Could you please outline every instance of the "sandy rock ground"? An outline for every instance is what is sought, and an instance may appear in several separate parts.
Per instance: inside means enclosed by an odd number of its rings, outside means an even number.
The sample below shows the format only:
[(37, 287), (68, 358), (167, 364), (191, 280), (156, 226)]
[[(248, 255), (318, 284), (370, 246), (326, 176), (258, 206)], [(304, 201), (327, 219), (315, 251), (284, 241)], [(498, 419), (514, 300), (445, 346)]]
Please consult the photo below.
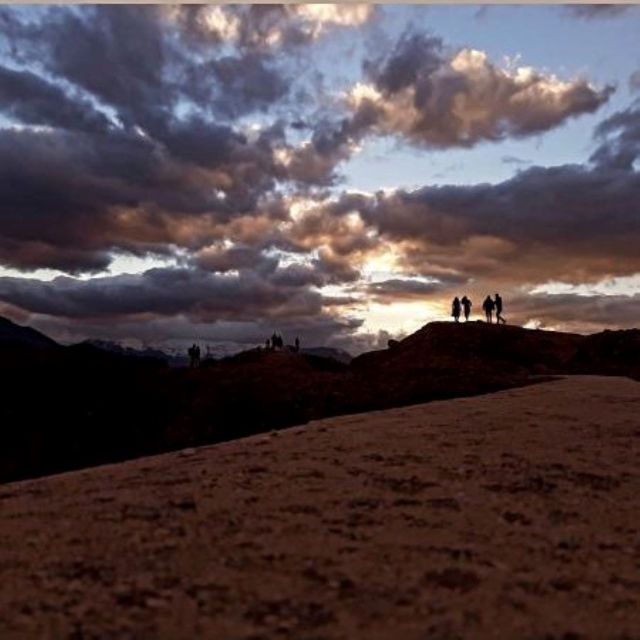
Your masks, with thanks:
[(325, 420), (265, 436), (41, 479), (0, 486), (0, 638), (200, 638), (256, 640), (278, 638), (297, 640), (507, 638), (556, 640), (640, 638), (640, 384), (624, 378), (575, 377), (490, 395)]

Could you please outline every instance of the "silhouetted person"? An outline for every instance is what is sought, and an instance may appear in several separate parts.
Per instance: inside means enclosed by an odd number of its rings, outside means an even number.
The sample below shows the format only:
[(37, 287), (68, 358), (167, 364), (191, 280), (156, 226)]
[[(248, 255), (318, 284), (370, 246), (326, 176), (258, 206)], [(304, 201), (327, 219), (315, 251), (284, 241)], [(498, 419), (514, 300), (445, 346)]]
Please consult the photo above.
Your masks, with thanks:
[(188, 350), (188, 354), (190, 359), (190, 368), (194, 368), (198, 367), (200, 360), (200, 350), (198, 346), (194, 343)]
[(492, 324), (492, 314), (495, 307), (495, 303), (490, 296), (487, 296), (482, 305), (483, 309), (485, 313), (487, 322)]
[(266, 351), (270, 351), (271, 349), (271, 341), (268, 337), (265, 342), (265, 347)]
[(273, 350), (276, 350), (278, 347), (278, 336), (275, 331), (274, 332), (271, 338), (271, 342)]
[(300, 348), (300, 341), (298, 337), (296, 337), (294, 343), (295, 351), (296, 353), (299, 352)]
[(465, 295), (462, 299), (461, 302), (464, 314), (465, 320), (466, 321), (468, 321), (470, 315), (472, 304), (471, 300)]
[(495, 299), (496, 321), (498, 323), (503, 322), (501, 323), (506, 324), (506, 320), (502, 317), (503, 303), (501, 296), (497, 293), (495, 295)]
[(461, 309), (461, 304), (459, 299), (456, 295), (452, 303), (452, 315), (455, 321), (455, 322), (459, 322), (459, 320)]

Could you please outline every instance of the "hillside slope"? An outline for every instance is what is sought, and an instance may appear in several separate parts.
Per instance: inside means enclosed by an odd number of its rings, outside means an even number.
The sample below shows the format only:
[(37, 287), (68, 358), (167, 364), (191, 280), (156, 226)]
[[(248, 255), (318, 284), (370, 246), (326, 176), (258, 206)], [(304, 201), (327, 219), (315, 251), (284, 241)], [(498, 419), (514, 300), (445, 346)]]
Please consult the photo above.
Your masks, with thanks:
[(0, 482), (8, 481), (232, 439), (325, 417), (408, 405), (427, 401), (479, 394), (538, 382), (552, 375), (570, 373), (640, 376), (640, 331), (618, 331), (586, 336), (523, 329), (519, 327), (478, 324), (431, 323), (387, 350), (367, 353), (347, 363), (315, 354), (251, 350), (220, 360), (205, 361), (200, 369), (170, 368), (158, 358), (129, 357), (126, 352), (109, 352), (86, 343), (68, 347), (32, 348), (19, 340), (0, 344), (0, 373), (3, 379), (3, 400), (0, 404)]
[(640, 625), (638, 496), (640, 492), (639, 428), (640, 384), (627, 379), (577, 377), (494, 394), (319, 421), (307, 426), (218, 445), (0, 487), (0, 637), (7, 640), (36, 637), (288, 639), (366, 639), (635, 638)]

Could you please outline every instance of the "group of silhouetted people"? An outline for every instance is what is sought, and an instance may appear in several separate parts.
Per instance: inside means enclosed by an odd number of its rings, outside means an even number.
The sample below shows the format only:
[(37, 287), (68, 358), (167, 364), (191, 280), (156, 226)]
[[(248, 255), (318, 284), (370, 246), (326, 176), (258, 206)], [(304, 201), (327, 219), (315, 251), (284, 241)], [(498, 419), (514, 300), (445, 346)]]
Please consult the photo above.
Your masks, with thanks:
[(462, 309), (464, 313), (465, 321), (468, 321), (471, 311), (472, 303), (470, 299), (465, 295), (461, 300), (456, 296), (453, 301), (452, 306), (452, 315), (454, 318), (455, 322), (459, 322)]
[[(268, 351), (283, 350), (285, 347), (284, 342), (282, 336), (274, 331), (273, 335), (265, 341), (265, 349)], [(289, 345), (288, 350), (292, 350), (295, 352), (299, 352), (300, 348), (300, 340), (296, 336), (293, 348)]]
[(270, 339), (267, 339), (265, 345), (267, 350), (282, 350), (284, 346), (284, 342), (282, 336), (278, 334), (274, 331)]
[[(502, 316), (503, 306), (503, 302), (500, 295), (496, 292), (494, 300), (488, 295), (483, 302), (482, 307), (486, 317), (486, 321), (491, 324), (493, 321), (493, 313), (496, 312), (496, 323), (501, 323), (506, 324), (506, 319)], [(461, 300), (456, 296), (452, 303), (452, 316), (455, 322), (459, 322), (462, 311), (464, 313), (465, 321), (469, 321), (472, 305), (471, 300), (465, 295)]]
[(201, 354), (200, 347), (194, 343), (188, 350), (188, 353), (190, 361), (190, 367), (195, 368), (199, 367), (200, 363)]

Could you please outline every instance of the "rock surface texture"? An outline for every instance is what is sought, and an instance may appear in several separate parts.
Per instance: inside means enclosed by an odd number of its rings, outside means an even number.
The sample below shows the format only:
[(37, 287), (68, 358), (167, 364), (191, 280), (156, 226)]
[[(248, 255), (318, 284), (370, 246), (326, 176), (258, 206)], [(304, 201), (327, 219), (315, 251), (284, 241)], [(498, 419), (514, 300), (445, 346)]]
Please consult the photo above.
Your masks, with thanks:
[(244, 640), (287, 638), (292, 640), (510, 638), (545, 640), (640, 638), (640, 384), (629, 379), (578, 376), (487, 395), (316, 421), (309, 425), (213, 446), (0, 486), (0, 636), (3, 640), (31, 638), (142, 638)]

